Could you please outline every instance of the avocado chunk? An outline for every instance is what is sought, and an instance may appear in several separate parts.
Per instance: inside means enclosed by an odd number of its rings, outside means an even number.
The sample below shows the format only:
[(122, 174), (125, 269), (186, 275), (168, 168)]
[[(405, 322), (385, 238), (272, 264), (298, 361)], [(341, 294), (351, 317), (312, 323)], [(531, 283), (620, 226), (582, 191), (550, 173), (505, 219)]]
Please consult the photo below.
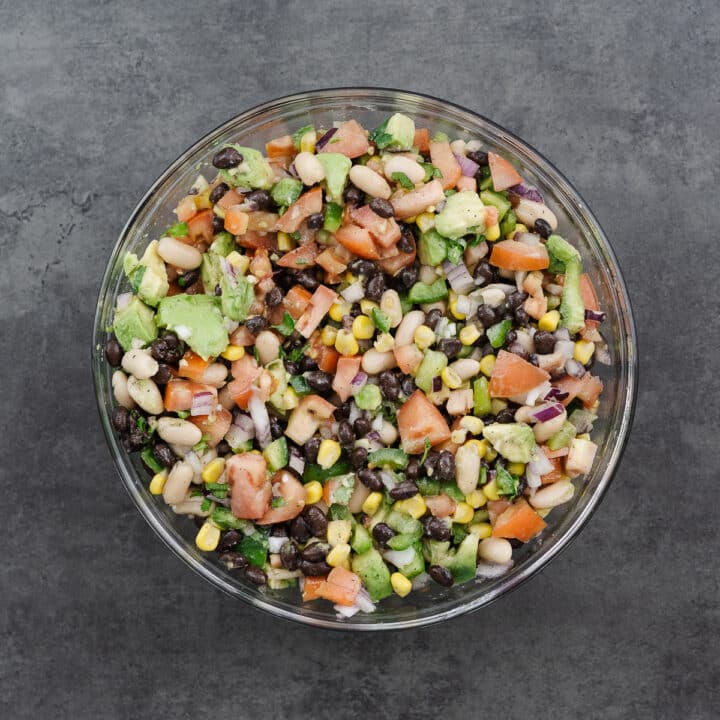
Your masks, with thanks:
[(128, 304), (115, 312), (113, 330), (120, 344), (125, 351), (131, 350), (134, 340), (140, 340), (144, 346), (157, 338), (157, 328), (155, 324), (153, 310), (142, 302), (137, 296), (133, 296)]
[(422, 304), (436, 302), (448, 297), (448, 291), (445, 279), (439, 278), (431, 283), (418, 282), (413, 285), (408, 294), (408, 301), (412, 304)]
[(373, 548), (352, 558), (352, 569), (361, 579), (374, 603), (393, 594), (393, 590), (390, 580), (390, 572), (380, 553)]
[(217, 286), (221, 288), (220, 303), (223, 314), (232, 320), (240, 322), (244, 321), (255, 298), (254, 288), (245, 277), (236, 273), (233, 267), (220, 255), (210, 250), (204, 254), (201, 269), (201, 277), (206, 294), (214, 297)]
[(454, 194), (447, 198), (444, 208), (435, 218), (435, 228), (442, 236), (452, 239), (457, 239), (469, 233), (482, 232), (485, 228), (484, 220), (485, 216), (483, 203), (476, 192), (469, 190), (464, 190)]
[(292, 178), (283, 178), (272, 187), (271, 196), (275, 203), (280, 206), (289, 206), (299, 198), (302, 192), (303, 184), (300, 180)]
[(273, 441), (264, 449), (262, 453), (269, 470), (275, 472), (283, 468), (288, 464), (289, 458), (288, 445), (285, 437), (283, 436)]
[(560, 325), (568, 329), (571, 334), (577, 333), (585, 327), (585, 308), (580, 287), (582, 272), (582, 265), (579, 259), (572, 259), (566, 263), (560, 310), (561, 319)]
[(354, 527), (351, 542), (351, 546), (354, 552), (358, 554), (364, 553), (372, 548), (372, 539), (369, 533), (365, 527), (359, 523), (356, 523)]
[(209, 251), (213, 252), (223, 257), (225, 257), (235, 250), (235, 244), (233, 236), (226, 231), (222, 231), (214, 237), (212, 244), (209, 246)]
[(274, 181), (274, 173), (268, 162), (260, 152), (255, 149), (234, 144), (228, 144), (223, 147), (231, 147), (238, 151), (243, 157), (243, 162), (236, 167), (218, 170), (221, 177), (230, 187), (246, 187), (269, 190), (272, 186)]
[(223, 322), (223, 317), (216, 298), (206, 295), (192, 295), (181, 294), (163, 298), (159, 306), (156, 321), (157, 325), (173, 331), (190, 346), (192, 350), (206, 360), (221, 354), (228, 344), (228, 334)]
[(524, 423), (495, 423), (484, 426), (483, 435), (493, 446), (498, 453), (511, 462), (529, 463), (531, 459), (531, 454), (536, 445), (535, 438), (531, 427)]
[(343, 193), (348, 177), (352, 162), (348, 157), (339, 153), (326, 152), (315, 155), (325, 170), (325, 180), (327, 193), (329, 200), (340, 205), (343, 205)]
[[(412, 559), (408, 562), (402, 565), (397, 565), (399, 572), (409, 579), (413, 578), (425, 571), (425, 563), (422, 550), (422, 542), (416, 542), (407, 546), (413, 548), (414, 553)], [(391, 556), (387, 558), (392, 562)]]
[(447, 253), (447, 246), (446, 239), (440, 235), (438, 231), (433, 228), (421, 234), (419, 239), (418, 248), (419, 257), (422, 264), (434, 267), (440, 265), (446, 259)]
[(392, 140), (385, 146), (395, 149), (409, 149), (413, 146), (415, 134), (415, 125), (414, 120), (410, 117), (401, 113), (394, 113), (388, 120), (385, 127), (385, 133), (391, 136)]
[(165, 263), (157, 252), (158, 240), (153, 240), (147, 247), (140, 261), (134, 253), (127, 253), (124, 259), (124, 270), (135, 292), (146, 304), (156, 307), (162, 298), (166, 296), (169, 289), (169, 285)]
[(498, 210), (498, 215), (499, 221), (502, 221), (506, 214), (511, 208), (511, 202), (501, 193), (490, 190), (483, 190), (480, 194), (481, 201), (486, 205), (495, 206)]

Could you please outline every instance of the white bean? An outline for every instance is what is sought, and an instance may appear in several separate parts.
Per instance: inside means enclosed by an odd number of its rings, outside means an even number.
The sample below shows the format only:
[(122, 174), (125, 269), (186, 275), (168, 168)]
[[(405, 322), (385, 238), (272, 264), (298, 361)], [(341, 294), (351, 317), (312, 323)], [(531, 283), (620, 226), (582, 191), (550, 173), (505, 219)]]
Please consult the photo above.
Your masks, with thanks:
[(450, 368), (464, 381), (474, 377), (480, 372), (480, 363), (476, 360), (465, 358), (456, 361), (450, 364)]
[(466, 142), (461, 139), (457, 139), (450, 143), (451, 151), (452, 149), (453, 154), (458, 155), (466, 155)]
[(533, 407), (524, 405), (518, 408), (514, 416), (515, 422), (520, 423), (533, 424), (536, 420), (532, 414)]
[(472, 139), (466, 143), (465, 148), (466, 152), (476, 152), (480, 150), (483, 146), (481, 141), (477, 139)]
[(176, 514), (183, 515), (190, 515), (198, 517), (207, 517), (212, 514), (214, 507), (214, 503), (211, 502), (206, 510), (202, 510), (202, 505), (205, 498), (201, 495), (197, 495), (183, 500), (180, 502), (172, 505), (172, 509)]
[(192, 446), (201, 441), (202, 437), (202, 431), (193, 423), (180, 418), (170, 417), (161, 417), (158, 421), (157, 431), (159, 436), (168, 443), (172, 444)]
[(422, 265), (419, 270), (418, 279), (420, 282), (429, 283), (427, 284), (434, 282), (437, 278), (437, 273), (434, 267), (427, 265)]
[(446, 408), (449, 415), (464, 415), (473, 408), (473, 391), (470, 389), (458, 389), (450, 391)]
[(384, 167), (384, 173), (387, 179), (391, 179), (394, 173), (404, 173), (412, 183), (416, 184), (422, 182), (425, 176), (425, 171), (421, 165), (415, 161), (407, 157), (399, 156), (394, 156), (385, 162)]
[(114, 396), (118, 404), (129, 410), (133, 409), (136, 406), (134, 401), (128, 392), (127, 385), (128, 378), (122, 370), (117, 370), (112, 374), (111, 382)]
[(521, 198), (514, 210), (518, 220), (529, 228), (533, 228), (537, 219), (543, 219), (547, 221), (553, 231), (557, 228), (558, 221), (554, 213), (545, 204), (529, 200), (525, 198)]
[(570, 480), (560, 480), (552, 484), (544, 487), (536, 492), (530, 499), (530, 504), (537, 509), (550, 509), (565, 503), (569, 501), (573, 498), (575, 490), (574, 486)]
[(365, 166), (359, 165), (355, 165), (350, 169), (349, 178), (354, 185), (364, 192), (374, 197), (389, 199), (391, 192), (391, 188), (383, 177), (376, 172)]
[(173, 467), (169, 474), (163, 490), (163, 497), (166, 503), (170, 505), (175, 505), (184, 501), (188, 490), (192, 481), (194, 473), (192, 467), (187, 463), (183, 461), (178, 461)]
[(390, 370), (397, 365), (397, 361), (394, 352), (390, 351), (386, 352), (380, 352), (373, 349), (368, 349), (362, 356), (361, 364), (364, 371), (370, 375), (376, 375), (386, 370)]
[(206, 369), (201, 377), (201, 382), (218, 388), (224, 385), (228, 373), (228, 369), (223, 363), (211, 363)]
[(395, 328), (399, 326), (403, 316), (402, 310), (402, 306), (399, 295), (395, 290), (385, 290), (381, 297), (380, 304), (381, 309), (388, 317), (390, 328)]
[(478, 554), (480, 558), (488, 562), (496, 564), (507, 564), (512, 558), (512, 547), (509, 541), (503, 538), (489, 537), (480, 541), (478, 549)]
[(394, 425), (385, 420), (384, 420), (381, 428), (379, 432), (380, 438), (383, 444), (390, 447), (398, 438), (398, 432)]
[(304, 151), (295, 156), (294, 162), (295, 170), (305, 186), (311, 186), (325, 179), (325, 169), (321, 163), (315, 155), (306, 151)]
[(130, 396), (143, 410), (152, 415), (157, 415), (163, 412), (164, 406), (162, 396), (155, 382), (151, 379), (140, 379), (130, 376), (127, 382), (127, 390)]
[(225, 386), (219, 391), (218, 396), (218, 400), (220, 405), (225, 409), (230, 411), (234, 409), (235, 403), (233, 399), (227, 386)]
[(159, 366), (157, 362), (148, 352), (138, 349), (130, 349), (123, 357), (121, 363), (124, 370), (139, 379), (145, 379), (150, 378), (158, 372)]
[(407, 313), (402, 319), (395, 333), (395, 347), (400, 347), (409, 345), (413, 342), (414, 334), (418, 327), (424, 323), (425, 319), (425, 313), (420, 310), (414, 310)]
[(185, 270), (190, 270), (199, 267), (202, 263), (202, 254), (194, 247), (186, 244), (180, 241), (175, 238), (166, 236), (161, 238), (158, 243), (157, 252), (164, 261), (170, 265)]
[(456, 481), (460, 490), (466, 495), (475, 490), (478, 484), (481, 467), (481, 458), (476, 448), (471, 445), (464, 445), (457, 449), (455, 460), (455, 466)]
[(280, 342), (276, 334), (268, 330), (264, 330), (257, 335), (255, 342), (255, 348), (257, 349), (261, 365), (266, 365), (279, 357)]
[(543, 443), (549, 439), (560, 430), (567, 417), (567, 412), (563, 409), (563, 412), (558, 416), (548, 421), (537, 423), (533, 428), (533, 432), (537, 443)]

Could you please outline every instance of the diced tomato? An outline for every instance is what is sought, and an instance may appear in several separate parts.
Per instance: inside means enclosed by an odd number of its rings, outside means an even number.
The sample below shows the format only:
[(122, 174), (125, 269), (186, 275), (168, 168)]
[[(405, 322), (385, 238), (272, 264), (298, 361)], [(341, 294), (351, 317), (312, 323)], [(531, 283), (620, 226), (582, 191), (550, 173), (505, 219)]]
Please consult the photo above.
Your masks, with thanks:
[(445, 493), (433, 496), (428, 496), (424, 497), (427, 508), (434, 517), (443, 518), (451, 516), (455, 511), (457, 506), (457, 502)]
[(498, 517), (510, 506), (510, 502), (505, 499), (494, 501), (488, 501), (487, 506), (490, 523), (494, 525)]
[(393, 350), (398, 366), (403, 373), (408, 374), (412, 374), (419, 366), (423, 359), (423, 354), (414, 343), (393, 348)]
[(338, 293), (323, 285), (319, 285), (312, 296), (308, 307), (300, 318), (296, 322), (295, 329), (307, 339), (319, 325), (331, 307), (338, 297)]
[[(580, 292), (585, 308), (591, 310), (598, 312), (600, 311), (600, 305), (591, 280), (587, 273), (582, 273), (580, 281)], [(588, 329), (595, 329), (601, 324), (595, 320), (586, 319), (585, 326)]]
[(542, 449), (545, 455), (550, 459), (559, 458), (568, 455), (569, 451), (569, 447), (564, 447), (557, 450), (550, 450), (547, 445), (541, 445)]
[(318, 247), (314, 242), (309, 244), (301, 246), (293, 250), (287, 252), (276, 262), (280, 266), (293, 268), (299, 270), (314, 266), (320, 251)]
[(556, 482), (562, 479), (564, 475), (562, 461), (560, 457), (547, 458), (553, 466), (553, 469), (549, 472), (541, 476), (541, 481), (543, 485)]
[(413, 143), (420, 153), (425, 154), (429, 153), (430, 147), (430, 137), (428, 128), (416, 128)]
[(230, 491), (231, 512), (236, 518), (253, 519), (261, 518), (270, 508), (272, 493), (271, 481), (266, 477), (267, 467), (265, 460), (260, 453), (241, 453), (231, 456), (226, 462), (226, 469)]
[(232, 187), (231, 189), (226, 192), (216, 204), (221, 208), (226, 209), (234, 205), (242, 204), (245, 197)]
[(274, 497), (280, 497), (284, 502), (277, 507), (270, 507), (261, 518), (256, 521), (258, 525), (265, 525), (285, 522), (298, 516), (305, 506), (307, 493), (302, 483), (288, 470), (281, 470), (274, 475), (271, 481)]
[(267, 248), (257, 248), (249, 265), (250, 272), (258, 278), (260, 279), (269, 278), (272, 276), (273, 272), (272, 264), (269, 258), (269, 254)]
[(319, 370), (328, 373), (335, 373), (340, 356), (337, 350), (332, 347), (322, 346), (317, 357), (317, 362)]
[(338, 276), (347, 269), (347, 265), (352, 256), (347, 249), (342, 246), (326, 248), (316, 259), (316, 263), (320, 266), (328, 273), (334, 276)]
[[(461, 176), (458, 180), (456, 184), (456, 189), (459, 191), (468, 190), (473, 192), (477, 192), (477, 180), (473, 177)], [(488, 222), (487, 213), (486, 211), (486, 226), (491, 226), (495, 224), (495, 222)], [(494, 208), (497, 212), (498, 209)]]
[(255, 338), (250, 331), (245, 325), (239, 325), (237, 329), (232, 334), (230, 337), (231, 344), (237, 345), (245, 347), (254, 345)]
[(408, 453), (419, 453), (424, 450), (426, 438), (432, 447), (450, 438), (451, 433), (446, 421), (435, 405), (430, 402), (422, 391), (417, 389), (401, 407), (397, 414), (397, 423), (403, 449)]
[(248, 230), (262, 232), (273, 232), (279, 216), (275, 213), (263, 211), (253, 211), (248, 213)]
[(352, 119), (341, 124), (330, 140), (317, 152), (322, 153), (330, 152), (342, 154), (352, 159), (364, 155), (369, 150), (369, 143), (366, 131), (356, 120)]
[(417, 189), (392, 198), (391, 203), (394, 209), (395, 218), (400, 220), (415, 216), (425, 211), (429, 207), (437, 204), (445, 198), (442, 184), (439, 180), (435, 179)]
[(523, 306), (524, 310), (528, 313), (529, 316), (536, 320), (540, 320), (547, 311), (548, 304), (547, 303), (547, 297), (543, 295), (540, 295), (536, 297), (529, 297), (524, 301)]
[(522, 178), (510, 162), (495, 153), (489, 152), (488, 158), (492, 181), (494, 190), (498, 192), (505, 190), (514, 185), (522, 183)]
[(179, 222), (186, 222), (195, 215), (197, 211), (194, 196), (187, 195), (181, 200), (175, 210)]
[(217, 400), (217, 389), (208, 385), (193, 382), (186, 380), (172, 379), (167, 384), (165, 388), (164, 399), (164, 405), (166, 410), (172, 412), (191, 410), (193, 395), (203, 392), (212, 392)]
[(188, 420), (197, 426), (207, 438), (208, 447), (215, 448), (223, 439), (227, 433), (232, 422), (232, 414), (223, 408), (210, 415), (194, 416), (189, 417)]
[(489, 263), (499, 268), (514, 271), (528, 271), (546, 269), (549, 265), (549, 256), (546, 248), (543, 244), (531, 245), (513, 240), (503, 240), (493, 243)]
[[(413, 264), (416, 257), (416, 244), (412, 234), (408, 234), (408, 239), (412, 246), (411, 252), (407, 253), (398, 251), (396, 255), (392, 257), (387, 257), (376, 262), (381, 269), (384, 273), (395, 276), (403, 269)], [(397, 244), (393, 248), (397, 251)]]
[(261, 372), (254, 357), (247, 352), (242, 358), (233, 362), (231, 368), (233, 379), (227, 386), (230, 395), (235, 403), (243, 409), (247, 409), (251, 395), (253, 382), (258, 378)]
[(588, 373), (581, 378), (574, 378), (570, 376), (566, 376), (552, 384), (561, 392), (568, 392), (568, 397), (562, 401), (562, 405), (567, 405), (576, 397), (582, 400), (584, 407), (589, 408), (593, 407), (603, 389), (603, 383), (599, 378)]
[(303, 592), (302, 596), (303, 602), (311, 601), (317, 599), (322, 598), (321, 591), (324, 585), (326, 584), (325, 577), (319, 576), (306, 576), (303, 581)]
[(393, 218), (383, 218), (376, 214), (368, 204), (354, 209), (350, 213), (353, 221), (358, 225), (369, 230), (377, 244), (384, 248), (388, 248), (396, 243), (400, 239), (401, 235), (400, 227)]
[(187, 221), (188, 231), (188, 237), (193, 244), (205, 243), (207, 247), (212, 241), (214, 233), (213, 230), (213, 213), (211, 209), (206, 209), (199, 212)]
[(322, 198), (323, 196), (321, 187), (316, 187), (301, 195), (286, 211), (276, 222), (276, 230), (288, 233), (292, 233), (297, 231), (304, 220), (311, 215), (322, 212)]
[(549, 379), (549, 373), (534, 365), (515, 354), (504, 350), (500, 350), (493, 368), (489, 385), (489, 392), (491, 397), (509, 397), (526, 393)]
[(290, 135), (286, 135), (270, 140), (265, 146), (267, 158), (276, 158), (291, 157), (298, 153), (294, 146), (292, 136)]
[(491, 205), (487, 205), (483, 208), (484, 212), (484, 216), (485, 226), (489, 228), (498, 223), (499, 217), (499, 212), (497, 208)]
[(336, 478), (331, 478), (326, 480), (323, 486), (323, 500), (328, 506), (332, 504), (332, 498), (334, 493), (338, 487), (340, 483)]
[(361, 356), (352, 356), (350, 357), (340, 357), (337, 362), (337, 366), (336, 373), (333, 379), (332, 388), (344, 403), (351, 395), (351, 380), (358, 374), (361, 364)]
[(249, 218), (248, 213), (244, 210), (242, 205), (233, 205), (226, 209), (224, 220), (224, 229), (234, 235), (242, 235), (248, 228)]
[(339, 228), (336, 234), (336, 238), (340, 244), (356, 256), (366, 259), (375, 260), (381, 258), (372, 236), (368, 230), (357, 225), (353, 224), (347, 224)]
[(519, 498), (500, 515), (496, 519), (493, 527), (492, 536), (501, 538), (516, 539), (526, 543), (546, 527), (546, 523), (524, 498)]
[(294, 320), (298, 320), (309, 306), (312, 295), (308, 290), (299, 285), (294, 285), (287, 293), (283, 299), (283, 305)]
[(248, 249), (253, 249), (264, 248), (270, 250), (277, 250), (277, 238), (275, 232), (261, 232), (248, 229), (245, 233), (237, 237), (236, 241), (239, 246)]
[(340, 566), (333, 568), (329, 574), (321, 591), (323, 598), (335, 604), (346, 606), (350, 606), (354, 604), (362, 585), (360, 577), (356, 574)]
[(211, 363), (212, 359), (205, 360), (199, 355), (188, 349), (178, 364), (178, 374), (179, 376), (200, 382), (205, 372)]
[(453, 153), (449, 141), (430, 141), (430, 154), (432, 165), (439, 169), (442, 174), (441, 182), (443, 190), (445, 190), (453, 188), (462, 175), (461, 168)]

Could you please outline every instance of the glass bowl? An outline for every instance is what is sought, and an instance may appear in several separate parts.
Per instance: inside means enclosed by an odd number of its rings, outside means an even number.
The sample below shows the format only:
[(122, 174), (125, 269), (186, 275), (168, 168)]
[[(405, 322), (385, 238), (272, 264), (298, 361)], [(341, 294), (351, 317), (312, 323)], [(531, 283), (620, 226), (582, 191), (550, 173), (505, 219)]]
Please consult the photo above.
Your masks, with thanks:
[[(120, 235), (105, 270), (98, 299), (94, 327), (92, 365), (100, 418), (121, 480), (143, 516), (169, 548), (209, 582), (229, 594), (274, 615), (315, 626), (359, 630), (398, 629), (436, 623), (479, 608), (504, 595), (538, 572), (579, 533), (607, 490), (621, 456), (632, 421), (637, 376), (635, 331), (629, 298), (616, 258), (597, 220), (568, 180), (535, 150), (509, 132), (478, 115), (453, 104), (416, 93), (373, 88), (327, 89), (289, 96), (260, 105), (228, 121), (186, 150), (155, 182), (136, 207)], [(278, 592), (259, 588), (226, 571), (212, 554), (201, 554), (194, 545), (195, 523), (189, 518), (176, 516), (161, 500), (148, 493), (148, 477), (138, 457), (131, 457), (122, 447), (109, 421), (112, 408), (111, 370), (104, 357), (103, 348), (117, 294), (129, 289), (122, 270), (122, 259), (128, 250), (140, 254), (145, 245), (175, 221), (172, 210), (201, 171), (210, 179), (215, 173), (210, 161), (218, 145), (231, 141), (262, 148), (266, 141), (308, 124), (330, 127), (334, 121), (355, 118), (369, 129), (396, 111), (413, 116), (417, 125), (446, 132), (451, 138), (476, 139), (514, 161), (526, 181), (539, 187), (560, 221), (558, 231), (578, 246), (607, 318), (602, 327), (613, 363), (594, 366), (605, 386), (594, 436), (599, 448), (592, 472), (576, 481), (577, 491), (572, 502), (555, 509), (548, 517), (548, 527), (538, 537), (515, 552), (515, 566), (503, 576), (492, 580), (477, 580), (447, 589), (431, 582), (403, 599), (394, 596), (379, 603), (377, 612), (340, 620), (329, 602), (302, 603), (297, 587)]]

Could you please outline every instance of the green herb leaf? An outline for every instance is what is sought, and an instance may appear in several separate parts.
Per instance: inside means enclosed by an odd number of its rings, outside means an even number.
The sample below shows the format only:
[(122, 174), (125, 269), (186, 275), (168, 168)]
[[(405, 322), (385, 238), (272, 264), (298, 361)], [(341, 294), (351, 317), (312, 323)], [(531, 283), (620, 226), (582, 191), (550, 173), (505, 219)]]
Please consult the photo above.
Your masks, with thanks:
[(254, 534), (243, 537), (239, 544), (239, 552), (244, 555), (251, 564), (258, 567), (263, 567), (267, 559), (267, 555), (269, 544), (266, 534), (258, 530)]
[(415, 186), (414, 184), (405, 173), (401, 172), (394, 172), (391, 176), (391, 180), (400, 184), (404, 188), (409, 190), (413, 190)]
[(178, 222), (173, 225), (166, 230), (166, 235), (174, 237), (185, 237), (188, 233), (188, 225), (184, 222)]
[(202, 501), (201, 506), (201, 510), (202, 512), (206, 512), (210, 509), (212, 502), (209, 498), (206, 498)]
[(289, 383), (293, 388), (298, 395), (306, 395), (311, 392), (311, 388), (308, 382), (304, 376), (292, 376), (289, 381)]
[(285, 310), (281, 324), (271, 326), (272, 328), (277, 330), (283, 335), (287, 337), (292, 333), (295, 327), (295, 322), (291, 315)]
[(457, 264), (461, 262), (463, 258), (463, 254), (466, 246), (466, 242), (464, 238), (460, 238), (455, 240), (449, 239), (447, 241), (447, 258), (450, 263)]
[(252, 525), (252, 521), (237, 518), (234, 516), (229, 508), (221, 507), (216, 507), (211, 516), (213, 522), (222, 530), (231, 529), (241, 530)]
[(273, 509), (282, 507), (287, 505), (287, 500), (282, 497), (278, 496), (272, 498), (271, 505)]
[(182, 419), (186, 419), (190, 414), (190, 411), (186, 410), (180, 410), (176, 411), (177, 416)]
[(432, 446), (431, 445), (430, 440), (426, 437), (424, 441), (424, 451), (420, 461), (421, 466), (425, 461), (426, 460), (430, 450)]
[(519, 478), (513, 475), (501, 465), (497, 465), (496, 470), (496, 482), (499, 495), (514, 497), (517, 493), (519, 482)]
[(475, 247), (482, 243), (482, 242), (486, 241), (486, 236), (482, 233), (477, 233), (474, 238), (471, 239), (468, 243), (468, 247)]
[(442, 175), (441, 171), (436, 167), (430, 163), (420, 163), (425, 172), (424, 182), (427, 182), (434, 178), (442, 179)]
[(192, 447), (193, 451), (197, 453), (201, 453), (205, 452), (208, 448), (209, 435), (203, 434), (201, 440), (197, 444)]
[(384, 333), (389, 331), (390, 327), (390, 320), (388, 316), (385, 312), (378, 308), (372, 308), (371, 313), (371, 318), (373, 322), (377, 329)]
[(288, 359), (293, 361), (297, 361), (301, 359), (304, 355), (309, 347), (309, 344), (296, 348), (288, 353)]
[(158, 461), (155, 456), (151, 447), (147, 447), (141, 452), (141, 456), (145, 464), (149, 467), (156, 473), (162, 472), (164, 468)]
[(147, 267), (143, 265), (139, 265), (136, 270), (133, 274), (131, 284), (134, 292), (137, 293), (139, 289)]
[(296, 150), (300, 150), (300, 146), (302, 138), (305, 134), (316, 131), (315, 130), (314, 126), (312, 124), (304, 126), (296, 131), (291, 135), (293, 144)]
[(299, 241), (301, 239), (301, 235), (300, 231), (296, 231), (292, 233), (289, 233), (289, 237), (295, 241)]
[(388, 120), (386, 121), (369, 133), (368, 139), (375, 144), (379, 150), (383, 150), (391, 144), (393, 140), (393, 136), (386, 132)]

